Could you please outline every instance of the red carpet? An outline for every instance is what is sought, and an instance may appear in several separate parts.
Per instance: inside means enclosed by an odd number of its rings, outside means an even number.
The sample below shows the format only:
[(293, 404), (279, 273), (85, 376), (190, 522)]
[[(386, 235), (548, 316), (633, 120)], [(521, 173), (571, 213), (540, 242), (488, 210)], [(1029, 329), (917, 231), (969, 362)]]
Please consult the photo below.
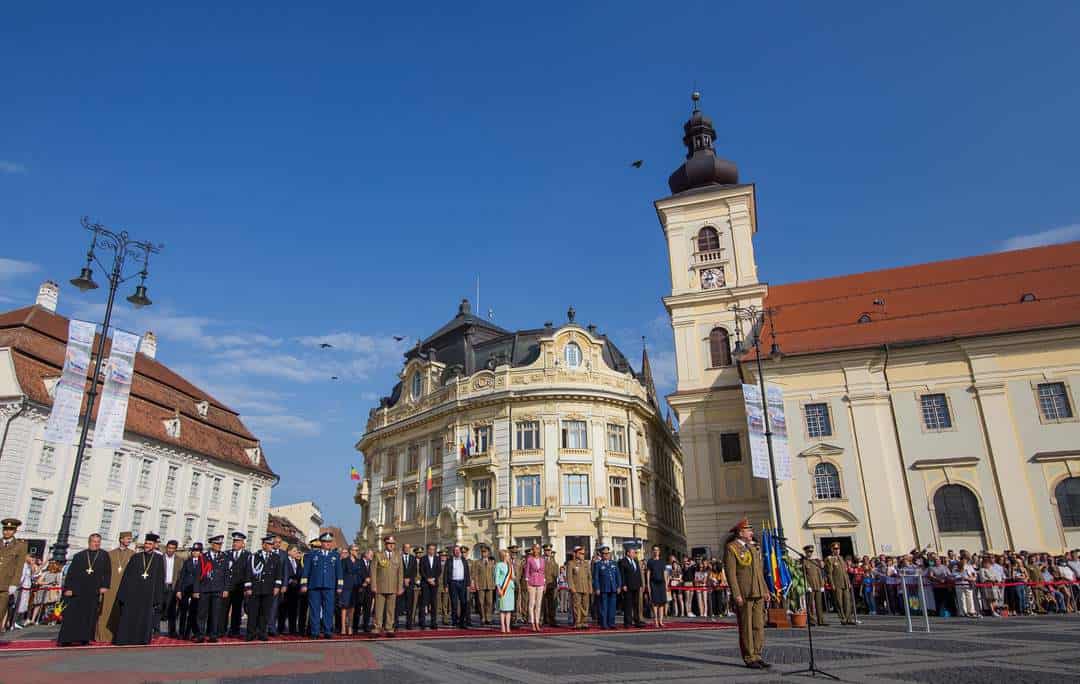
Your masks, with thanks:
[(63, 650), (84, 649), (200, 647), (245, 646), (266, 646), (283, 643), (292, 644), (304, 643), (367, 642), (379, 640), (413, 640), (470, 638), (526, 637), (530, 636), (551, 637), (570, 635), (621, 635), (645, 632), (733, 629), (737, 626), (732, 622), (694, 622), (673, 620), (668, 622), (663, 630), (657, 630), (650, 626), (638, 629), (623, 629), (620, 624), (616, 630), (602, 630), (596, 627), (585, 630), (577, 630), (567, 627), (548, 628), (538, 634), (526, 628), (517, 628), (508, 635), (500, 634), (497, 629), (481, 627), (465, 630), (441, 627), (437, 630), (399, 630), (394, 637), (373, 639), (364, 635), (356, 635), (345, 637), (338, 636), (331, 640), (316, 640), (305, 637), (293, 636), (272, 637), (268, 642), (253, 641), (248, 643), (241, 638), (224, 638), (214, 645), (208, 642), (196, 644), (190, 641), (158, 637), (148, 646), (115, 646), (111, 644), (94, 642), (87, 646), (58, 647), (55, 640), (35, 639), (0, 641), (0, 651), (5, 652), (46, 650), (51, 649)]

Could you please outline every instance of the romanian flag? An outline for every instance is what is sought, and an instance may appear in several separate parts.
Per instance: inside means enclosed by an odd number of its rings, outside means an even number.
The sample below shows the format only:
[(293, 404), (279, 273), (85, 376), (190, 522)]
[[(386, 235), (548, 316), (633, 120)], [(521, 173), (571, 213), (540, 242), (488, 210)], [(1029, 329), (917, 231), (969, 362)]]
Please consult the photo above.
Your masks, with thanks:
[(350, 474), (350, 479), (354, 481), (359, 481), (360, 477), (359, 473), (355, 467), (351, 467)]
[(459, 451), (461, 458), (465, 458), (467, 455), (466, 448), (464, 442), (459, 442)]
[(765, 580), (775, 593), (783, 593), (791, 583), (790, 573), (783, 559), (784, 551), (771, 528), (763, 526), (762, 539), (762, 551)]
[(426, 491), (430, 492), (433, 487), (433, 483), (432, 470), (430, 466), (427, 468), (426, 481)]

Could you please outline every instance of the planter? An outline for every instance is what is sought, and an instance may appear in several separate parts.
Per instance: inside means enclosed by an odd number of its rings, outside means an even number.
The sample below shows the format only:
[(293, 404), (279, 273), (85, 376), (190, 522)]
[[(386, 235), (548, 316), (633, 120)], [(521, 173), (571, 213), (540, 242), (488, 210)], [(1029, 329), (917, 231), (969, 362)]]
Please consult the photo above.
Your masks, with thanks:
[(767, 619), (766, 623), (768, 627), (781, 628), (790, 628), (791, 624), (788, 619), (787, 609), (782, 608), (769, 608), (767, 612)]
[(805, 611), (798, 611), (791, 614), (790, 618), (791, 626), (794, 628), (805, 628), (807, 624), (807, 615)]

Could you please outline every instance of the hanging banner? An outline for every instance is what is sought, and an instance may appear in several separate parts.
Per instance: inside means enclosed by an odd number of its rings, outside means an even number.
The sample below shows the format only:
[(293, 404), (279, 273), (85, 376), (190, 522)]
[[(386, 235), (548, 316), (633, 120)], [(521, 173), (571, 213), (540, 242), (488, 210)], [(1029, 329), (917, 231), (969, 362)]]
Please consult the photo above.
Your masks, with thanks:
[[(747, 416), (753, 477), (764, 479), (770, 479), (769, 457), (762, 406), (761, 392), (758, 385), (743, 384), (744, 409)], [(782, 391), (778, 386), (766, 384), (769, 425), (772, 436), (773, 455), (775, 460), (777, 480), (788, 480), (792, 478)]]
[(91, 348), (96, 328), (94, 323), (76, 320), (70, 320), (65, 358), (62, 374), (54, 389), (53, 405), (44, 432), (44, 440), (56, 444), (70, 444), (74, 443), (78, 427), (78, 420), (84, 396), (91, 356)]
[(137, 335), (118, 330), (113, 333), (110, 356), (105, 366), (105, 379), (101, 402), (94, 430), (94, 446), (99, 449), (114, 450), (122, 446), (128, 403), (132, 380), (135, 355), (140, 339)]

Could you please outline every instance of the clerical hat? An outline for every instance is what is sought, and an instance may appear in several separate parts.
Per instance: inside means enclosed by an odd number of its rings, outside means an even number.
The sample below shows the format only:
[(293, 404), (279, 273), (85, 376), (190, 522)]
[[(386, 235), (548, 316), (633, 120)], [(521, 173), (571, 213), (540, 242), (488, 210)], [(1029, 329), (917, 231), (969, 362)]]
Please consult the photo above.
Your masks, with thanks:
[(155, 542), (155, 543), (160, 541), (160, 536), (154, 533), (146, 533), (143, 541)]

